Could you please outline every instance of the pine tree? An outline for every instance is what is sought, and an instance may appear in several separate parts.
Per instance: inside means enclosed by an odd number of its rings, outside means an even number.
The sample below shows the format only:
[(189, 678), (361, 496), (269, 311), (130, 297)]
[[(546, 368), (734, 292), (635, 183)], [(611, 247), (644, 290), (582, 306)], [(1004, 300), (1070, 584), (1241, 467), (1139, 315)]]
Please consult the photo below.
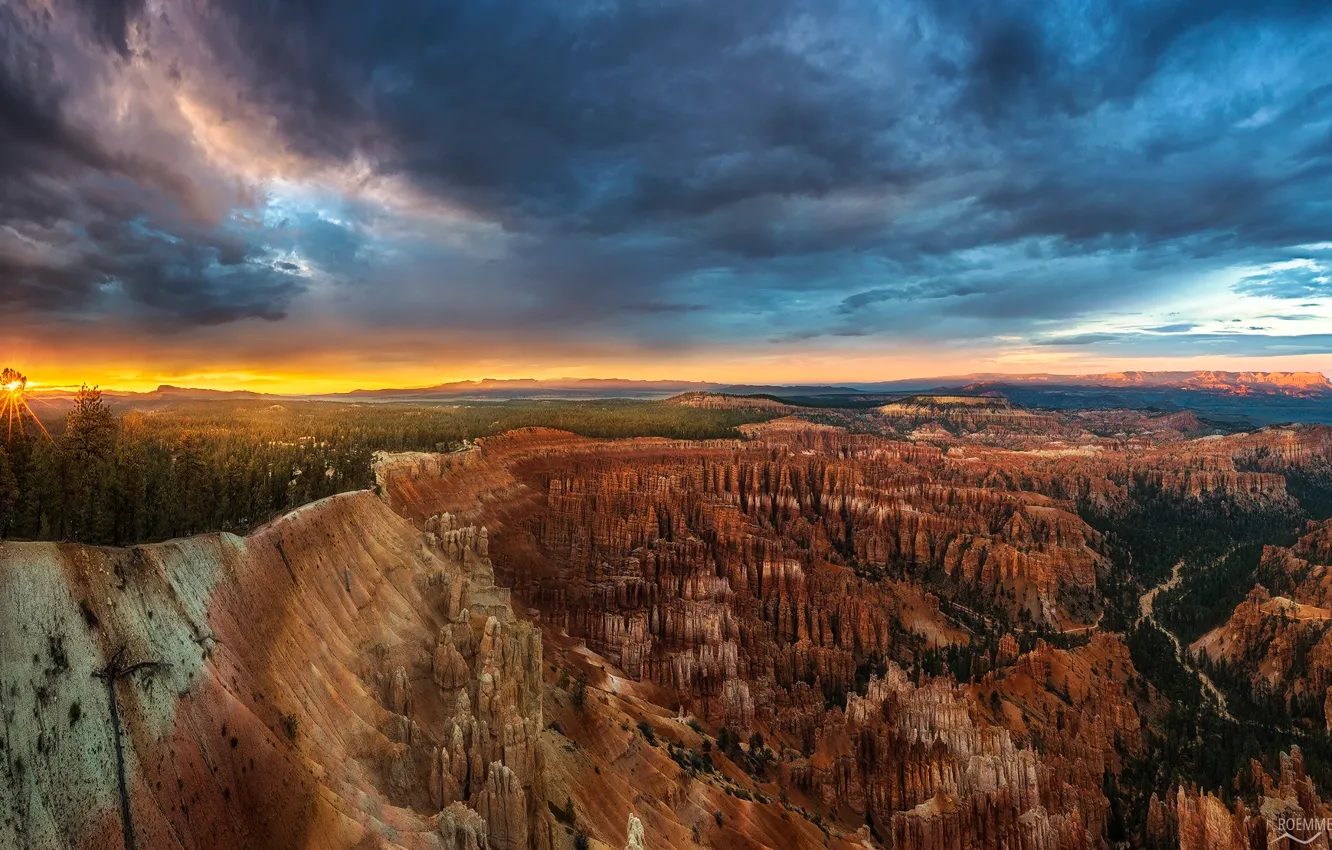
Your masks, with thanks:
[(74, 409), (67, 414), (65, 431), (61, 438), (66, 502), (61, 536), (96, 542), (110, 539), (113, 525), (108, 498), (110, 463), (116, 440), (117, 421), (98, 388), (89, 388), (85, 383), (76, 396)]
[(4, 538), (13, 519), (19, 498), (19, 493), (17, 480), (11, 468), (7, 452), (0, 448), (0, 539)]

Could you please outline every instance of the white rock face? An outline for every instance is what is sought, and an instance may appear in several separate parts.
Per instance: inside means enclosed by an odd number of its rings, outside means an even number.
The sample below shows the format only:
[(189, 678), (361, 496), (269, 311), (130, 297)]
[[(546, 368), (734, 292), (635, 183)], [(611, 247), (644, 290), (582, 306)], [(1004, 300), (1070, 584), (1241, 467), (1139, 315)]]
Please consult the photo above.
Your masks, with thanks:
[(627, 828), (627, 841), (624, 850), (646, 850), (643, 825), (639, 819), (631, 812), (628, 817)]

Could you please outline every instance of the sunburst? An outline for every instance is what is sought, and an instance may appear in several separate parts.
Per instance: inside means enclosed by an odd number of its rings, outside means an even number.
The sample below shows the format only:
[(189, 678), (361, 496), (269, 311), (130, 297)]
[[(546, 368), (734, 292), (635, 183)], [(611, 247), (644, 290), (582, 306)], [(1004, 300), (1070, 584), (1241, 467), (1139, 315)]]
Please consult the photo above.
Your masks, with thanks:
[(16, 424), (19, 434), (24, 433), (25, 422), (30, 419), (49, 440), (50, 435), (28, 403), (29, 395), (27, 377), (12, 368), (6, 367), (0, 373), (0, 415), (6, 422), (9, 442), (14, 439)]

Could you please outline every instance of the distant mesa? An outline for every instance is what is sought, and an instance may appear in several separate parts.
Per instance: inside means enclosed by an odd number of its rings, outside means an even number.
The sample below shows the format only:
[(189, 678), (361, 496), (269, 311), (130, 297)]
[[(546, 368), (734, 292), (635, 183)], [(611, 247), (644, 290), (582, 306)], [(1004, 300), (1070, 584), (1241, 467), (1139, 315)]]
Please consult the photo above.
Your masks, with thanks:
[(179, 387), (165, 384), (159, 386), (151, 395), (167, 398), (173, 397), (202, 399), (207, 398), (252, 399), (265, 398), (268, 394), (253, 391), (239, 390), (221, 390)]
[(797, 408), (769, 395), (735, 395), (727, 393), (705, 392), (689, 392), (666, 399), (667, 404), (703, 409), (760, 410), (769, 410), (783, 412), (792, 412)]
[(1149, 388), (1195, 390), (1234, 395), (1267, 394), (1306, 397), (1332, 395), (1332, 382), (1321, 372), (1267, 372), (1243, 371), (1235, 372), (1203, 370), (1199, 371), (1132, 371), (1076, 375), (1040, 374), (1019, 375), (987, 374), (962, 376), (968, 391), (1010, 385), (1081, 386), (1115, 388)]
[(487, 378), (477, 381), (467, 380), (415, 388), (358, 389), (346, 393), (332, 394), (328, 397), (383, 399), (394, 398), (466, 397), (525, 398), (546, 396), (558, 398), (664, 397), (685, 392), (715, 390), (721, 385), (706, 382), (661, 380), (655, 381), (608, 378), (504, 379)]
[(991, 425), (1021, 429), (1052, 429), (1059, 425), (1058, 418), (1050, 415), (1036, 414), (1013, 403), (1008, 399), (993, 392), (982, 395), (917, 395), (893, 401), (876, 408), (876, 412), (888, 419), (912, 423), (933, 422), (977, 431)]
[(793, 395), (806, 397), (836, 395), (852, 395), (859, 394), (863, 390), (850, 386), (806, 385), (730, 385), (719, 388), (718, 392), (730, 395), (751, 395), (764, 394), (784, 396)]
[(981, 395), (919, 395), (910, 397), (881, 406), (879, 412), (889, 414), (900, 412), (918, 413), (924, 411), (936, 412), (959, 408), (968, 409), (1014, 409), (1014, 405), (1007, 399), (996, 393)]

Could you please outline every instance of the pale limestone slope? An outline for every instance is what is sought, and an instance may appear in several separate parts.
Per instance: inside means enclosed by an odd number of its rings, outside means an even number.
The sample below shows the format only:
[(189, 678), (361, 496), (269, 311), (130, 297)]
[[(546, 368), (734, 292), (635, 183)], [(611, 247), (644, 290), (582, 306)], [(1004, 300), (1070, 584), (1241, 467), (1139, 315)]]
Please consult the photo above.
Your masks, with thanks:
[(219, 534), (130, 549), (7, 543), (0, 545), (0, 707), (4, 745), (0, 767), (0, 847), (118, 847), (124, 844), (110, 710), (105, 684), (95, 676), (123, 645), (125, 664), (153, 660), (165, 666), (124, 677), (117, 684), (135, 840), (139, 848), (235, 848), (453, 847), (489, 831), (492, 848), (546, 848), (550, 840), (541, 774), (540, 639), (534, 628), (513, 618), (490, 578), (483, 536), (469, 529), (424, 534), (370, 494), (360, 491), (306, 506), (245, 539)]

